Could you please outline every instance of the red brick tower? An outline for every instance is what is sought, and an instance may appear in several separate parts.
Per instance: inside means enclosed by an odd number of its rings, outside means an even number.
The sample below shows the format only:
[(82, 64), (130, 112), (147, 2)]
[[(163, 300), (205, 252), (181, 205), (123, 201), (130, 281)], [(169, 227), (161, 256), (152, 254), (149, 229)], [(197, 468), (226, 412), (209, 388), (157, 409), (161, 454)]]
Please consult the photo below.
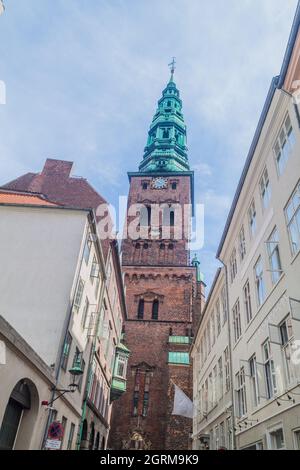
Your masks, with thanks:
[[(129, 173), (130, 188), (129, 192), (127, 226), (137, 226), (138, 235), (134, 236), (130, 232), (122, 244), (122, 264), (125, 282), (128, 317), (125, 327), (125, 342), (131, 353), (129, 362), (127, 392), (114, 406), (110, 443), (112, 449), (132, 448), (139, 449), (188, 449), (192, 420), (172, 415), (174, 388), (174, 382), (192, 398), (192, 371), (189, 355), (195, 317), (195, 305), (201, 306), (203, 295), (203, 285), (197, 265), (191, 265), (188, 244), (190, 220), (191, 214), (189, 210), (193, 202), (193, 172), (189, 170), (186, 142), (186, 128), (181, 111), (182, 105), (173, 77), (174, 71), (172, 67), (172, 76), (158, 104), (158, 108), (151, 125), (144, 157), (137, 173)], [(135, 216), (136, 211), (135, 204), (141, 205), (138, 209), (139, 218)]]

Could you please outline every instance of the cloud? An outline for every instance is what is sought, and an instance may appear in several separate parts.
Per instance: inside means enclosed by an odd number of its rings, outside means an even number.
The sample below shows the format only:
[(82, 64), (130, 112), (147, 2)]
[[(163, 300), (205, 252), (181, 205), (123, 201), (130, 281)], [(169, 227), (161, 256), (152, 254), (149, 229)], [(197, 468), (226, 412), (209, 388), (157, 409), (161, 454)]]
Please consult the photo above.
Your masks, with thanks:
[[(1, 16), (0, 41), (2, 48), (0, 59), (1, 80), (5, 81), (7, 88), (7, 104), (0, 107), (0, 185), (26, 171), (40, 171), (46, 157), (57, 157), (75, 161), (75, 172), (89, 179), (112, 204), (116, 205), (118, 194), (127, 194), (128, 184), (126, 172), (136, 170), (143, 155), (148, 129), (156, 108), (156, 104), (169, 77), (167, 65), (172, 55), (177, 57), (176, 81), (181, 93), (188, 130), (190, 166), (195, 169), (196, 193), (207, 205), (209, 251), (213, 252), (212, 242), (222, 230), (229, 204), (234, 192), (266, 95), (272, 77), (279, 72), (297, 0), (286, 0), (283, 9), (281, 0), (213, 0), (209, 2), (202, 0), (98, 0), (56, 0), (54, 9), (52, 0), (9, 0), (5, 14)], [(207, 255), (205, 268), (210, 271), (210, 261)]]

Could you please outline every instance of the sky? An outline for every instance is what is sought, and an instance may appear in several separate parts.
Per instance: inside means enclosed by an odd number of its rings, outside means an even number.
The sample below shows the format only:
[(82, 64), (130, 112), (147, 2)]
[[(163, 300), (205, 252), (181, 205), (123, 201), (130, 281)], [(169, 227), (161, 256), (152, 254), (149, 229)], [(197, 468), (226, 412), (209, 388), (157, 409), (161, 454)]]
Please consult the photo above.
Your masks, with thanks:
[(183, 101), (183, 111), (188, 130), (188, 152), (191, 169), (195, 171), (195, 201), (205, 205), (205, 222), (204, 245), (199, 254), (207, 285), (211, 285), (218, 264), (215, 254), (232, 200), (272, 78), (279, 74), (298, 0), (137, 0), (4, 0), (6, 11), (0, 18), (0, 79), (6, 83), (6, 105), (0, 105), (0, 185), (28, 172), (40, 172), (47, 157), (74, 161), (74, 175), (86, 177), (111, 204), (117, 205), (119, 196), (128, 194), (127, 171), (136, 171), (142, 158), (149, 127), (162, 91), (169, 79), (168, 64), (175, 55), (177, 62), (175, 80)]

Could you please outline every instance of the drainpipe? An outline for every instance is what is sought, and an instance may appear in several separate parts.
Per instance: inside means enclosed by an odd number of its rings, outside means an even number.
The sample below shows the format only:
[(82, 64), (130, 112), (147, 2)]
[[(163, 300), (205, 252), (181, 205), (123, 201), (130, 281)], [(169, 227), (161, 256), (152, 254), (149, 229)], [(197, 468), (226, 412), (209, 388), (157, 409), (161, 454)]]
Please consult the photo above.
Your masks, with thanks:
[[(92, 344), (89, 358), (88, 373), (88, 378), (85, 392), (83, 405), (82, 409), (82, 413), (79, 431), (78, 434), (76, 446), (77, 450), (80, 450), (81, 438), (82, 438), (83, 424), (86, 417), (87, 403), (88, 398), (91, 386), (92, 370), (93, 364), (93, 360), (96, 349), (97, 338), (96, 333)], [(106, 271), (105, 269), (103, 281), (101, 288), (99, 303), (99, 307), (102, 306), (105, 291), (106, 283)], [(100, 319), (100, 315), (98, 315), (97, 321), (95, 329), (96, 332), (98, 331)], [(107, 261), (109, 262), (111, 246), (107, 257)]]
[[(84, 250), (82, 250), (79, 267), (76, 279), (75, 288), (71, 306), (69, 310), (68, 317), (64, 333), (64, 339), (62, 343), (59, 359), (59, 362), (55, 377), (55, 383), (57, 387), (59, 381), (61, 370), (61, 366), (63, 358), (64, 346), (66, 342), (67, 336), (69, 329), (72, 317), (76, 290), (78, 283), (80, 275), (80, 268), (83, 262)], [(47, 420), (46, 426), (44, 432), (41, 449), (44, 449), (45, 444), (47, 436), (48, 429), (51, 421), (52, 413), (50, 409)], [(56, 391), (54, 389), (52, 392), (50, 404), (54, 399)]]
[(234, 405), (235, 401), (234, 390), (233, 364), (232, 356), (232, 352), (231, 329), (231, 322), (229, 304), (229, 293), (228, 272), (227, 267), (219, 257), (218, 259), (222, 264), (224, 268), (225, 272), (226, 293), (227, 309), (227, 317), (228, 321), (227, 322), (228, 332), (229, 352), (230, 364), (231, 386), (232, 409), (231, 413), (232, 419), (232, 427), (233, 445), (233, 449), (236, 450), (236, 445), (235, 422), (235, 412)]

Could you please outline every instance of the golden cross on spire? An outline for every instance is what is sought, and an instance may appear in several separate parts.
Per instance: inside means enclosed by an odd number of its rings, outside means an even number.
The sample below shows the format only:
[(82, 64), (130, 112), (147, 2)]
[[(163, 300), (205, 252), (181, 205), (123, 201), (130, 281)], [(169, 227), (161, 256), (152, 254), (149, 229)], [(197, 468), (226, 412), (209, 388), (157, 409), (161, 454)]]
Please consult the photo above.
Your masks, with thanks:
[(175, 59), (177, 58), (173, 57), (172, 60), (173, 61), (169, 64), (167, 65), (170, 67), (171, 73), (171, 77), (170, 81), (174, 80), (173, 79), (174, 74), (176, 67), (176, 61)]

